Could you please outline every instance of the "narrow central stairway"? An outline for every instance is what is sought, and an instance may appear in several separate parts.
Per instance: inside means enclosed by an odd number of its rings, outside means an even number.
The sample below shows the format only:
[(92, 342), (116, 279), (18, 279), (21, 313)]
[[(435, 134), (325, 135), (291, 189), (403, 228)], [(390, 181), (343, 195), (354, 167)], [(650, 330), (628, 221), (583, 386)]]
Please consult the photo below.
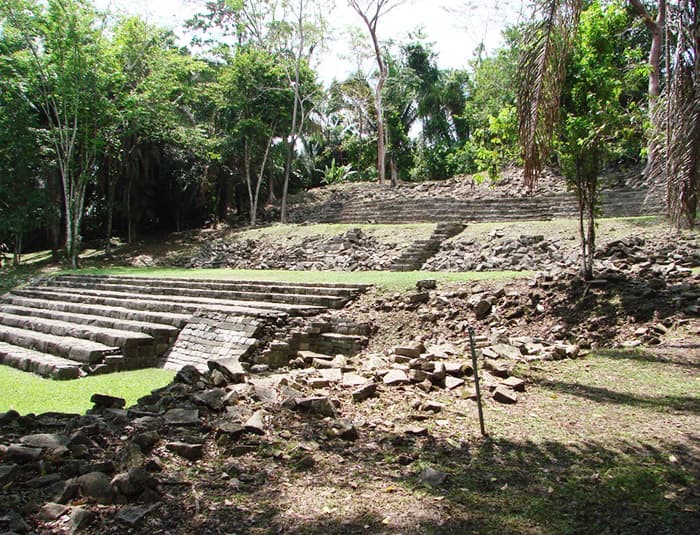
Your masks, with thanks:
[(415, 241), (408, 249), (392, 262), (389, 268), (390, 271), (412, 271), (419, 270), (426, 261), (437, 253), (440, 249), (441, 244), (446, 240), (461, 233), (467, 226), (460, 223), (438, 223), (432, 234), (428, 239)]

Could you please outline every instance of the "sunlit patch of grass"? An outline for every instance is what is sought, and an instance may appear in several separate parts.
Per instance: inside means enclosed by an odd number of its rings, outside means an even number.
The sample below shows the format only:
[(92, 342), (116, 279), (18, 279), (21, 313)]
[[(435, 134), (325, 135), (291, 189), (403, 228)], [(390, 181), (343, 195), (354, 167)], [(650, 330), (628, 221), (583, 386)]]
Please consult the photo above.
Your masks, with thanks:
[(68, 381), (56, 381), (4, 366), (0, 366), (0, 413), (12, 409), (22, 414), (51, 412), (82, 413), (93, 406), (89, 399), (93, 394), (98, 393), (124, 398), (129, 406), (135, 404), (136, 400), (152, 391), (169, 383), (174, 377), (174, 371), (158, 369), (148, 369), (94, 376)]
[(179, 278), (263, 281), (275, 281), (291, 283), (371, 284), (383, 289), (392, 290), (404, 290), (414, 287), (417, 281), (425, 279), (434, 279), (439, 282), (450, 282), (504, 280), (531, 277), (533, 272), (525, 271), (461, 272), (426, 272), (422, 271), (400, 272), (379, 271), (351, 272), (260, 270), (205, 269), (198, 270), (175, 268), (147, 268), (115, 267), (113, 268), (92, 268), (74, 271), (65, 271), (64, 273), (91, 275), (121, 275), (145, 277)]

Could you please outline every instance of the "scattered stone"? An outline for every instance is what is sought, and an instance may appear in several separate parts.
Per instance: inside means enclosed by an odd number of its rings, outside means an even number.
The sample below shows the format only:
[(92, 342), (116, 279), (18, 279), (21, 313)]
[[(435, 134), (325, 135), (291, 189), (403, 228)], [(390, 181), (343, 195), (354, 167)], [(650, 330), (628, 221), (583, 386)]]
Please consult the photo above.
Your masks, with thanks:
[(143, 451), (147, 451), (151, 450), (160, 439), (159, 433), (155, 431), (146, 431), (135, 434), (132, 439), (133, 443), (139, 446)]
[(492, 309), (492, 305), (490, 301), (483, 299), (476, 304), (474, 310), (477, 320), (482, 320), (486, 318), (490, 314)]
[(26, 485), (30, 488), (42, 488), (47, 487), (54, 484), (62, 481), (63, 479), (59, 473), (55, 473), (53, 474), (49, 474), (44, 476), (40, 476), (27, 481)]
[(143, 519), (147, 515), (152, 511), (159, 507), (159, 503), (147, 506), (124, 506), (115, 516), (115, 520), (119, 521), (134, 527), (138, 525)]
[(204, 376), (192, 365), (186, 365), (178, 371), (174, 379), (175, 382), (182, 383), (192, 386), (194, 386), (201, 382), (205, 382)]
[(19, 472), (18, 466), (15, 464), (10, 464), (7, 460), (2, 464), (0, 464), (0, 487), (4, 487), (15, 480)]
[(342, 377), (342, 386), (347, 388), (351, 388), (358, 387), (363, 385), (367, 382), (367, 378), (358, 374), (349, 372), (351, 373), (344, 373)]
[(41, 448), (51, 450), (63, 449), (69, 444), (69, 439), (66, 435), (54, 434), (34, 434), (32, 435), (27, 435), (21, 438), (20, 441), (23, 445), (34, 448)]
[(264, 411), (258, 410), (248, 419), (244, 425), (244, 429), (246, 432), (258, 435), (265, 435)]
[(124, 496), (132, 498), (140, 495), (148, 489), (155, 487), (155, 482), (150, 474), (143, 468), (133, 468), (126, 472), (115, 475), (111, 481), (112, 487), (119, 493)]
[(203, 456), (203, 444), (194, 444), (176, 441), (174, 442), (167, 442), (165, 445), (166, 449), (180, 456), (187, 460), (194, 462), (200, 460)]
[(226, 391), (220, 388), (213, 389), (210, 389), (200, 393), (195, 394), (193, 397), (194, 400), (204, 405), (213, 411), (219, 411), (223, 410), (225, 404), (224, 399)]
[(425, 346), (420, 342), (412, 342), (407, 344), (401, 345), (394, 348), (394, 354), (411, 358), (416, 358), (425, 352)]
[(500, 386), (495, 389), (493, 393), (493, 399), (499, 403), (508, 404), (513, 404), (517, 403), (517, 396), (514, 391), (510, 390), (510, 389)]
[(300, 398), (296, 399), (296, 408), (318, 414), (324, 416), (334, 417), (336, 414), (336, 408), (329, 398), (324, 396), (322, 397), (314, 397)]
[(465, 384), (465, 380), (455, 377), (451, 376), (447, 376), (445, 379), (445, 388), (448, 390), (453, 390)]
[(423, 426), (413, 426), (405, 429), (404, 433), (408, 435), (419, 436), (427, 436), (428, 434), (428, 428)]
[(420, 403), (420, 409), (423, 411), (436, 413), (441, 412), (444, 408), (443, 404), (432, 400), (428, 400)]
[(352, 391), (352, 397), (354, 402), (360, 402), (365, 400), (375, 395), (377, 390), (377, 384), (372, 382), (368, 382)]
[(422, 483), (431, 487), (440, 487), (447, 481), (448, 474), (434, 469), (430, 467), (425, 467), (420, 474), (420, 479)]
[(332, 422), (329, 432), (329, 436), (340, 438), (349, 441), (354, 441), (359, 438), (359, 434), (354, 424), (347, 420), (341, 419)]
[(237, 384), (246, 382), (247, 374), (238, 358), (231, 358), (229, 359), (208, 360), (207, 364), (210, 370), (219, 372), (231, 383)]
[(434, 279), (424, 279), (416, 282), (416, 290), (433, 290), (437, 288), (437, 281)]
[(76, 533), (87, 527), (92, 521), (94, 517), (94, 513), (82, 507), (74, 507), (71, 512), (69, 522), (69, 529), (70, 533)]
[(120, 409), (124, 408), (126, 403), (125, 399), (102, 394), (94, 393), (90, 399), (90, 401), (94, 404), (96, 409)]
[(108, 505), (113, 503), (113, 492), (109, 476), (101, 472), (90, 472), (79, 477), (73, 482), (67, 482), (65, 486), (69, 487), (74, 484), (77, 491), (84, 498), (95, 501), (99, 504), (104, 504)]
[(522, 358), (521, 351), (517, 347), (507, 344), (500, 343), (492, 346), (492, 350), (497, 354), (498, 358), (505, 358), (514, 360), (518, 360)]
[(520, 392), (525, 392), (525, 383), (522, 379), (512, 376), (503, 380), (500, 384), (515, 391)]
[(38, 520), (46, 522), (55, 521), (66, 513), (70, 509), (67, 505), (49, 502), (42, 506), (36, 516)]
[(167, 424), (175, 426), (192, 426), (201, 425), (201, 423), (197, 409), (189, 409), (175, 408), (168, 411), (164, 414), (164, 419)]
[(5, 453), (4, 462), (13, 463), (24, 464), (38, 461), (42, 455), (42, 449), (20, 445), (21, 444), (11, 444)]
[(388, 386), (395, 386), (407, 384), (409, 383), (409, 379), (405, 372), (401, 370), (395, 369), (391, 369), (383, 378), (383, 383)]

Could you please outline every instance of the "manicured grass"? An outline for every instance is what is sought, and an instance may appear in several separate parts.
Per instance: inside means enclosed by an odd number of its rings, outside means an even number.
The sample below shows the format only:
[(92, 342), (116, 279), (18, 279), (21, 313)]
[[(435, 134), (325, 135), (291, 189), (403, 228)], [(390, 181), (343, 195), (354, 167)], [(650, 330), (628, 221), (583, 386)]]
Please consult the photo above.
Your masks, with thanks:
[(404, 272), (373, 271), (363, 272), (329, 272), (307, 271), (256, 270), (206, 269), (198, 270), (170, 268), (128, 268), (92, 268), (75, 271), (67, 271), (63, 273), (94, 275), (122, 275), (148, 277), (180, 278), (275, 281), (284, 282), (358, 284), (371, 284), (386, 290), (404, 290), (415, 286), (416, 282), (423, 279), (435, 279), (440, 282), (499, 280), (530, 277), (533, 273), (529, 271), (467, 272), (454, 273), (450, 272), (424, 272), (420, 271)]
[(43, 378), (33, 374), (21, 371), (5, 366), (0, 366), (0, 413), (12, 409), (22, 414), (51, 412), (82, 413), (93, 406), (89, 398), (95, 393), (105, 394), (124, 398), (129, 406), (135, 404), (137, 399), (147, 394), (152, 390), (168, 384), (174, 376), (174, 371), (158, 369), (148, 369), (89, 377), (68, 381), (57, 381)]

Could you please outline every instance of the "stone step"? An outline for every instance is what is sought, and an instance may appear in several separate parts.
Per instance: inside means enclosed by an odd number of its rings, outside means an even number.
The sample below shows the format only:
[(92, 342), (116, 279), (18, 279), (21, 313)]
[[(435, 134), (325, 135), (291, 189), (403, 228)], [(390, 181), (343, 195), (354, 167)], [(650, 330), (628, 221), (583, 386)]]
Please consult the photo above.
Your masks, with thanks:
[(129, 331), (124, 331), (96, 326), (76, 324), (60, 320), (10, 314), (0, 310), (0, 325), (28, 330), (38, 333), (43, 333), (63, 337), (77, 338), (101, 343), (107, 346), (118, 347), (126, 357), (144, 355), (145, 353), (143, 346), (154, 346), (155, 342), (154, 338), (148, 334)]
[(6, 365), (21, 370), (56, 379), (75, 379), (80, 377), (82, 363), (72, 360), (9, 344), (5, 342), (0, 342), (0, 364)]
[(24, 316), (28, 316), (62, 321), (82, 325), (86, 325), (147, 334), (157, 340), (170, 340), (177, 336), (179, 329), (171, 325), (166, 324), (127, 320), (92, 314), (73, 313), (6, 304), (0, 306), (0, 312)]
[(250, 292), (270, 292), (271, 287), (277, 293), (307, 294), (311, 295), (315, 294), (348, 297), (356, 296), (360, 292), (365, 291), (372, 285), (368, 284), (336, 283), (305, 283), (297, 282), (291, 283), (271, 281), (212, 280), (206, 279), (184, 278), (151, 278), (131, 276), (119, 276), (111, 275), (97, 276), (75, 275), (60, 275), (54, 280), (74, 280), (80, 282), (92, 282), (90, 281), (133, 283), (140, 285), (147, 284), (152, 287), (199, 288), (213, 290), (236, 290)]
[(254, 301), (298, 305), (320, 306), (330, 308), (340, 308), (347, 303), (348, 298), (338, 296), (314, 294), (310, 295), (286, 293), (266, 292), (251, 292), (195, 288), (158, 286), (147, 284), (91, 281), (87, 282), (81, 282), (58, 278), (45, 283), (44, 287), (54, 289), (68, 289), (122, 293), (137, 293), (141, 295), (170, 296), (176, 296), (246, 302)]
[(92, 364), (102, 361), (105, 357), (119, 354), (119, 347), (110, 347), (100, 343), (73, 337), (31, 332), (24, 329), (0, 325), (0, 341), (28, 349), (32, 349), (42, 353), (46, 353), (83, 363)]
[(138, 310), (121, 306), (110, 306), (90, 304), (78, 301), (77, 302), (63, 301), (24, 297), (19, 295), (7, 294), (3, 300), (6, 304), (40, 310), (64, 313), (72, 313), (91, 316), (103, 317), (106, 321), (111, 318), (119, 321), (123, 320), (133, 322), (149, 322), (153, 324), (169, 325), (179, 330), (184, 326), (191, 317), (191, 313), (156, 312), (145, 310)]
[(193, 298), (178, 296), (145, 296), (134, 293), (129, 293), (102, 291), (73, 290), (66, 288), (61, 291), (39, 288), (24, 288), (13, 291), (15, 295), (33, 298), (93, 304), (104, 306), (122, 306), (132, 309), (174, 313), (193, 313), (200, 310), (216, 311), (262, 317), (280, 317), (286, 314), (293, 315), (314, 315), (324, 310), (320, 307), (259, 302), (234, 302), (203, 298)]

